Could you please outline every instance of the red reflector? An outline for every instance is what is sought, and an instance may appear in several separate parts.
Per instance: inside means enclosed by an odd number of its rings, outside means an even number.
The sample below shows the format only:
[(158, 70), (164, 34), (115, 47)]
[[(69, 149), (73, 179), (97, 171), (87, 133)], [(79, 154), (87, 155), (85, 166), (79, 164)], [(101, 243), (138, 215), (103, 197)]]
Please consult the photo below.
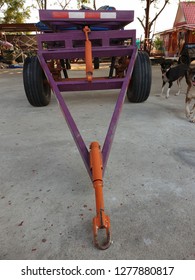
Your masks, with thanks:
[(59, 18), (57, 19), (62, 18), (69, 18), (69, 13), (65, 11), (53, 11), (52, 14), (53, 19), (54, 18)]
[(98, 12), (99, 13), (95, 12), (86, 12), (85, 14), (85, 18), (86, 18), (90, 19), (88, 18), (93, 19), (99, 19), (100, 17), (100, 13)]

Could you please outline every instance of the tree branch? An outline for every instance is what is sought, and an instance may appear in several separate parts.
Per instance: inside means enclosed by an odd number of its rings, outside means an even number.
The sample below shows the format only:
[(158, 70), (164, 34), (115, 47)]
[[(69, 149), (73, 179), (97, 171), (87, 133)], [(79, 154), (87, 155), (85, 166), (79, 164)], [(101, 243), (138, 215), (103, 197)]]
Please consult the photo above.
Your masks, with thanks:
[(143, 28), (144, 30), (145, 28), (143, 21), (144, 20), (141, 20), (138, 16), (137, 18), (138, 20), (141, 24)]
[(155, 21), (161, 13), (165, 8), (166, 6), (169, 2), (169, 0), (165, 0), (163, 7), (161, 9), (156, 15), (153, 19), (149, 24), (149, 28), (150, 30), (152, 26)]

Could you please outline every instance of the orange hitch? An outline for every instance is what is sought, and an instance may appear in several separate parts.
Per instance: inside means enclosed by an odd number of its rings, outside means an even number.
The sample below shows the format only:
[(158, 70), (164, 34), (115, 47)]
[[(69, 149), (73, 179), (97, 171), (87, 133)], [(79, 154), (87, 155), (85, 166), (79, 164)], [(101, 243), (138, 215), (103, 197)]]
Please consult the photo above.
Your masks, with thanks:
[(86, 39), (85, 44), (85, 55), (86, 71), (86, 75), (87, 81), (91, 82), (92, 80), (93, 73), (92, 56), (92, 47), (90, 39), (89, 41), (88, 33), (91, 32), (90, 28), (87, 26), (86, 25), (83, 29), (83, 30), (85, 34)]
[[(92, 176), (93, 186), (95, 190), (96, 206), (96, 217), (93, 218), (93, 224), (94, 242), (96, 247), (102, 250), (106, 249), (110, 246), (111, 242), (110, 223), (110, 217), (105, 214), (104, 209), (103, 188), (103, 178), (102, 180), (103, 174), (103, 169), (102, 156), (99, 143), (97, 142), (92, 142), (90, 146), (90, 167), (92, 171)], [(106, 239), (105, 236), (101, 236), (102, 241), (98, 237), (98, 231), (101, 230), (105, 230), (106, 234)]]

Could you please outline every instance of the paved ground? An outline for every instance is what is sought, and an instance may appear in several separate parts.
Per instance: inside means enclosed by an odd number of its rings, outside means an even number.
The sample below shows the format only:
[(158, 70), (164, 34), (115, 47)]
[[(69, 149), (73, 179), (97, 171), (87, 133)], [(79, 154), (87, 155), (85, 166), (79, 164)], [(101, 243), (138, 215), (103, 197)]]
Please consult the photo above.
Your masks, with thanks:
[[(21, 69), (0, 70), (0, 177), (0, 259), (195, 259), (195, 125), (188, 122), (184, 114), (184, 94), (175, 97), (176, 85), (172, 88), (170, 100), (158, 96), (161, 86), (161, 74), (158, 66), (153, 66), (153, 80), (151, 94), (148, 100), (141, 104), (130, 104), (125, 102), (120, 120), (117, 129), (104, 180), (104, 191), (106, 212), (111, 218), (113, 244), (107, 251), (100, 251), (94, 248), (92, 241), (92, 219), (95, 214), (94, 191), (83, 163), (60, 111), (54, 97), (50, 105), (44, 108), (33, 108), (28, 104), (23, 88)], [(65, 93), (68, 104), (87, 145), (92, 141), (97, 140), (102, 144), (118, 91), (113, 91), (103, 93)], [(187, 88), (183, 82), (183, 91)]]

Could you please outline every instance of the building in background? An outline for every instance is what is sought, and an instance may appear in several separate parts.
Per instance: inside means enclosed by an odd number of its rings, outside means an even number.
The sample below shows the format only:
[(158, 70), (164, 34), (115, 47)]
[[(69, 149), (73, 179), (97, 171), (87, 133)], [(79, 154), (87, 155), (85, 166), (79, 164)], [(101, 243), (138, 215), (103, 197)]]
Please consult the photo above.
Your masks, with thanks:
[(165, 56), (173, 57), (174, 56), (179, 56), (185, 42), (186, 43), (194, 43), (195, 45), (195, 1), (188, 1), (186, 2), (180, 2), (179, 4), (174, 23), (173, 28), (156, 34), (155, 35), (160, 37), (163, 41), (164, 45)]

